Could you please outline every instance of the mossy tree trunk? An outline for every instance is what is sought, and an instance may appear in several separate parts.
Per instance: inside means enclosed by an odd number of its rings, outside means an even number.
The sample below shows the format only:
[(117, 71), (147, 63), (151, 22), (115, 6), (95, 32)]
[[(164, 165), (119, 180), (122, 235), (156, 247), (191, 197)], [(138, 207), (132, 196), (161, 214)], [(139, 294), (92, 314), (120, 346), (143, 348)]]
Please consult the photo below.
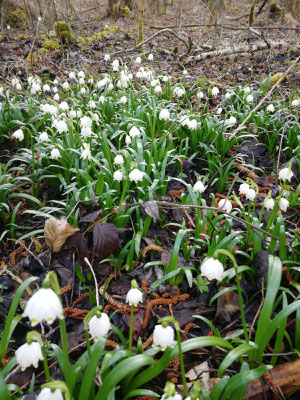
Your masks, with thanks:
[(300, 9), (300, 1), (298, 0), (285, 0), (285, 5), (286, 11), (290, 13), (295, 17), (297, 17), (298, 14)]

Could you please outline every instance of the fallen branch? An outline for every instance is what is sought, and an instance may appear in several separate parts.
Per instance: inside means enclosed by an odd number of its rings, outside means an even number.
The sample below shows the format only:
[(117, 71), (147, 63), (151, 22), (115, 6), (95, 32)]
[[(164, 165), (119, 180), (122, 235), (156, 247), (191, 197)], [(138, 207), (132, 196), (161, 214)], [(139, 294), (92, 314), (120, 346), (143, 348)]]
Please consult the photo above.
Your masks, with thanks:
[[(283, 30), (300, 31), (300, 26), (298, 27), (277, 26), (253, 26), (253, 28), (261, 30)], [(234, 26), (223, 25), (217, 24), (218, 27), (224, 29), (230, 30), (247, 31), (248, 29), (249, 28)], [(186, 28), (205, 27), (214, 27), (215, 29), (215, 24), (190, 24), (186, 25), (183, 25), (182, 28)], [(164, 27), (157, 26), (155, 25), (151, 25), (150, 28), (153, 29), (158, 29), (160, 30), (168, 28), (171, 29), (177, 28), (177, 26), (176, 25), (172, 25)]]
[(231, 135), (229, 138), (229, 142), (230, 141), (244, 128), (247, 123), (251, 118), (253, 114), (257, 112), (266, 101), (280, 84), (287, 76), (288, 74), (300, 60), (300, 55), (290, 66), (282, 75), (275, 85), (274, 84), (268, 92), (257, 105), (248, 115), (246, 118)]
[[(186, 62), (187, 64), (193, 62), (201, 61), (208, 58), (214, 58), (212, 57), (222, 56), (240, 53), (250, 53), (259, 51), (264, 50), (268, 48), (268, 44), (264, 43), (259, 43), (243, 46), (236, 46), (228, 47), (214, 51), (204, 53), (194, 56), (189, 57)], [(291, 44), (283, 41), (275, 42), (273, 41), (268, 43), (271, 48), (279, 48), (290, 47)], [(299, 43), (295, 44), (295, 49), (299, 49), (300, 45)]]

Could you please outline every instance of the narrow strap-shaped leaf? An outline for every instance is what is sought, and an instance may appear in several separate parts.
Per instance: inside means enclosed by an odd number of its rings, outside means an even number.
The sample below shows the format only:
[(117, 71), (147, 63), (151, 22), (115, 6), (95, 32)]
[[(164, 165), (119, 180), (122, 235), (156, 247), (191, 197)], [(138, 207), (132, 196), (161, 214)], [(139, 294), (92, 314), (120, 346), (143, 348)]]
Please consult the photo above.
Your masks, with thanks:
[(10, 400), (10, 393), (8, 387), (2, 374), (0, 370), (0, 399), (3, 400)]
[(126, 396), (121, 400), (126, 400), (133, 397), (140, 396), (146, 396), (161, 397), (158, 394), (150, 390), (144, 389), (136, 389), (126, 394)]
[(221, 376), (228, 367), (238, 358), (242, 355), (248, 353), (248, 351), (253, 350), (254, 346), (253, 345), (244, 343), (240, 345), (234, 349), (228, 354), (227, 355), (222, 362), (218, 370), (218, 376)]

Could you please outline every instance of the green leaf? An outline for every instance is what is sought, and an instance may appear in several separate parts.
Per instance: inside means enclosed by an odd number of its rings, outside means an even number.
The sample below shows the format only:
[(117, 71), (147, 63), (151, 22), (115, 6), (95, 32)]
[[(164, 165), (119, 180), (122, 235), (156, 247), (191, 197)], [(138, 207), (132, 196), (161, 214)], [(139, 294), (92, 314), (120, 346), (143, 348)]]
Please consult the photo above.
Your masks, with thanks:
[(0, 399), (3, 400), (10, 400), (10, 393), (7, 385), (4, 379), (1, 370), (0, 372)]
[(121, 400), (126, 400), (133, 397), (142, 396), (148, 396), (159, 397), (161, 396), (151, 390), (143, 389), (136, 389), (126, 394), (126, 396)]
[(246, 354), (251, 350), (252, 350), (257, 347), (257, 346), (249, 344), (241, 344), (233, 350), (228, 354), (227, 355), (222, 362), (218, 370), (218, 376), (221, 376), (230, 365), (238, 359), (241, 355)]

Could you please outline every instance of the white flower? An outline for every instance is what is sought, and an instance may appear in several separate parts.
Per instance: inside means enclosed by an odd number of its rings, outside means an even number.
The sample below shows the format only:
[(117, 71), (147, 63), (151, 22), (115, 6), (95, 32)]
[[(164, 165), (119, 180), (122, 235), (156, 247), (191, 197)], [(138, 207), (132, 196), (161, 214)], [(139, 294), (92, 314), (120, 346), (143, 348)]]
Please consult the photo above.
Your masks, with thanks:
[(114, 180), (119, 181), (119, 182), (122, 181), (123, 177), (122, 171), (120, 170), (118, 170), (114, 172), (113, 176)]
[(273, 113), (275, 110), (275, 108), (273, 104), (269, 104), (267, 107), (267, 112)]
[(134, 182), (142, 181), (144, 176), (144, 173), (138, 169), (134, 168), (136, 169), (134, 169), (130, 172), (129, 177), (130, 181), (136, 181)]
[(67, 102), (63, 101), (63, 102), (59, 104), (59, 109), (63, 110), (61, 111), (65, 111), (69, 110), (69, 106)]
[(128, 135), (127, 134), (125, 138), (125, 142), (128, 146), (130, 144), (132, 140), (130, 136)]
[(57, 78), (55, 79), (54, 79), (53, 83), (54, 85), (58, 85), (59, 82)]
[(229, 119), (225, 119), (225, 122), (224, 122), (226, 126), (230, 127), (235, 125), (237, 121), (237, 119), (233, 116), (232, 115)]
[(188, 116), (187, 115), (183, 115), (180, 119), (179, 122), (181, 125), (182, 126), (188, 126), (188, 125), (190, 121)]
[(230, 213), (232, 209), (232, 205), (231, 201), (230, 201), (227, 199), (221, 199), (219, 202), (218, 207), (228, 213)]
[(70, 86), (68, 82), (69, 81), (65, 81), (62, 86), (63, 86), (64, 89), (67, 90), (71, 87)]
[(117, 59), (113, 61), (112, 64), (113, 71), (115, 72), (119, 70), (119, 62)]
[(111, 91), (114, 87), (112, 83), (109, 84), (107, 89)]
[(82, 112), (79, 108), (79, 110), (70, 110), (70, 114), (69, 112), (71, 118), (73, 119), (74, 118), (80, 118), (82, 114)]
[(90, 100), (87, 105), (91, 108), (93, 109), (96, 108), (96, 104), (95, 101), (91, 100)]
[(122, 96), (120, 99), (120, 101), (122, 104), (126, 104), (127, 102), (127, 97), (126, 96)]
[(173, 92), (174, 92), (175, 95), (179, 98), (180, 98), (185, 94), (185, 90), (184, 89), (180, 87), (176, 87)]
[(158, 94), (162, 93), (162, 89), (160, 85), (159, 85), (155, 87), (154, 90), (155, 93)]
[(36, 400), (63, 400), (63, 395), (61, 390), (60, 389), (56, 389), (53, 391), (49, 388), (43, 388), (38, 396)]
[(99, 102), (102, 104), (104, 104), (105, 100), (105, 98), (103, 95), (99, 97)]
[(126, 298), (126, 303), (129, 303), (129, 305), (132, 305), (136, 306), (139, 302), (143, 302), (143, 295), (141, 291), (137, 288), (131, 288), (128, 292)]
[(78, 82), (80, 86), (81, 85), (84, 85), (85, 83), (85, 82), (84, 78), (79, 78)]
[(81, 94), (85, 94), (86, 92), (86, 88), (85, 87), (81, 87), (80, 92)]
[(56, 148), (55, 148), (51, 150), (51, 157), (52, 159), (56, 159), (61, 158), (61, 155), (58, 149)]
[(280, 173), (278, 174), (280, 179), (282, 180), (286, 180), (290, 181), (292, 178), (294, 174), (293, 173), (290, 169), (291, 168), (284, 168), (278, 172)]
[(141, 57), (137, 57), (135, 61), (135, 62), (137, 65), (141, 64), (142, 60), (141, 61)]
[(194, 130), (198, 129), (197, 128), (197, 126), (198, 124), (196, 119), (192, 119), (194, 120), (189, 120), (187, 124), (189, 129)]
[(46, 92), (50, 92), (51, 90), (49, 85), (48, 84), (44, 84), (46, 85), (43, 85), (43, 91)]
[(251, 201), (254, 201), (255, 197), (256, 197), (256, 193), (254, 189), (250, 188), (249, 189), (246, 194), (246, 198)]
[(83, 147), (81, 147), (81, 158), (85, 160), (87, 159), (90, 160), (91, 158), (90, 145), (87, 143), (83, 143)]
[(21, 370), (23, 371), (27, 368), (32, 365), (36, 368), (37, 368), (38, 364), (38, 362), (43, 360), (43, 357), (40, 344), (37, 342), (33, 342), (30, 344), (26, 343), (19, 347), (15, 352), (16, 358), (17, 363), (21, 366)]
[(76, 80), (76, 76), (74, 72), (73, 71), (69, 73), (69, 78), (73, 80)]
[(56, 93), (53, 97), (53, 98), (55, 101), (59, 101), (59, 97), (60, 98), (58, 93)]
[(151, 61), (149, 62), (153, 61), (154, 57), (153, 54), (150, 53), (148, 56), (148, 61)]
[(282, 197), (279, 202), (279, 206), (282, 211), (286, 211), (289, 206), (289, 201), (286, 199)]
[(81, 78), (85, 78), (85, 73), (82, 71), (81, 70), (78, 74), (78, 77)]
[(80, 119), (80, 123), (82, 127), (90, 127), (91, 129), (92, 125), (92, 119), (90, 117), (86, 116), (85, 116)]
[(201, 275), (205, 276), (208, 280), (217, 279), (217, 280), (221, 280), (224, 270), (223, 265), (219, 260), (212, 258), (208, 258), (202, 263), (201, 268)]
[(91, 86), (94, 82), (93, 78), (89, 78), (88, 81), (88, 82)]
[(68, 131), (68, 127), (65, 121), (61, 120), (57, 122), (55, 128), (56, 126), (57, 131), (61, 133), (63, 132), (67, 132)]
[(239, 190), (240, 194), (242, 194), (246, 195), (250, 188), (250, 186), (246, 183), (244, 183), (240, 185)]
[(219, 94), (219, 89), (217, 87), (213, 87), (211, 91), (211, 95), (215, 97), (216, 96)]
[(118, 165), (120, 165), (124, 163), (124, 160), (122, 155), (118, 154), (114, 159), (114, 163)]
[[(50, 288), (42, 288), (35, 293), (28, 301), (26, 305), (25, 309), (23, 313), (23, 317), (29, 317), (32, 326), (36, 326), (37, 324), (42, 322), (42, 320), (46, 320), (51, 325), (57, 317), (63, 320), (63, 311), (61, 303), (59, 298), (54, 291)], [(58, 150), (54, 149), (52, 150)]]
[(154, 87), (160, 84), (160, 83), (159, 79), (153, 79), (150, 83), (151, 86)]
[(179, 393), (175, 392), (176, 393), (172, 396), (167, 397), (169, 398), (165, 397), (168, 395), (166, 393), (162, 395), (161, 400), (182, 400), (182, 396)]
[(139, 137), (141, 134), (140, 130), (136, 127), (134, 126), (130, 129), (129, 134), (132, 138), (137, 137)]
[(252, 95), (250, 94), (246, 97), (246, 101), (249, 103), (253, 103), (254, 99)]
[(39, 138), (40, 141), (43, 142), (49, 142), (50, 140), (49, 136), (48, 136), (47, 132), (43, 131), (45, 132), (40, 133)]
[(298, 107), (300, 104), (300, 100), (296, 99), (295, 98), (292, 102), (292, 106), (294, 107)]
[(203, 183), (199, 180), (198, 180), (193, 187), (193, 191), (196, 192), (203, 193), (205, 191), (205, 187)]
[(22, 141), (24, 138), (24, 134), (22, 129), (19, 129), (13, 133), (13, 136), (14, 138), (20, 140), (18, 141)]
[(104, 59), (106, 61), (110, 61), (110, 54), (105, 54)]
[(250, 87), (249, 88), (248, 86), (244, 88), (244, 92), (245, 94), (249, 94), (251, 90)]
[(188, 73), (187, 70), (183, 70), (183, 72), (182, 72), (185, 77)]
[(170, 114), (169, 110), (165, 109), (163, 109), (160, 111), (159, 118), (161, 120), (169, 120), (170, 118)]
[(154, 329), (153, 336), (153, 346), (160, 346), (161, 350), (163, 350), (164, 351), (169, 345), (169, 347), (173, 347), (175, 343), (174, 340), (174, 329), (170, 326), (163, 327), (162, 325), (156, 325)]
[(90, 137), (93, 133), (91, 128), (89, 127), (85, 127), (85, 126), (81, 128), (81, 133), (82, 137), (86, 138)]
[(264, 201), (264, 205), (266, 209), (267, 208), (269, 210), (274, 208), (275, 203), (273, 199), (268, 197), (266, 197)]
[(225, 95), (226, 100), (227, 99), (230, 99), (233, 94), (234, 93), (227, 92)]
[(222, 112), (223, 110), (220, 106), (219, 108), (217, 108), (216, 112), (219, 116)]
[(204, 98), (204, 94), (201, 90), (200, 92), (197, 92), (197, 98), (200, 99)]
[(100, 317), (99, 318), (95, 315), (89, 320), (88, 325), (88, 329), (90, 334), (95, 341), (99, 340), (101, 338), (105, 337), (110, 329), (111, 326), (109, 318), (107, 314), (103, 312), (102, 312)]
[(18, 78), (13, 78), (11, 82), (11, 85), (14, 87), (20, 84), (20, 82)]
[(165, 83), (169, 81), (170, 78), (167, 76), (163, 76), (162, 81), (163, 79), (163, 83), (164, 81)]

